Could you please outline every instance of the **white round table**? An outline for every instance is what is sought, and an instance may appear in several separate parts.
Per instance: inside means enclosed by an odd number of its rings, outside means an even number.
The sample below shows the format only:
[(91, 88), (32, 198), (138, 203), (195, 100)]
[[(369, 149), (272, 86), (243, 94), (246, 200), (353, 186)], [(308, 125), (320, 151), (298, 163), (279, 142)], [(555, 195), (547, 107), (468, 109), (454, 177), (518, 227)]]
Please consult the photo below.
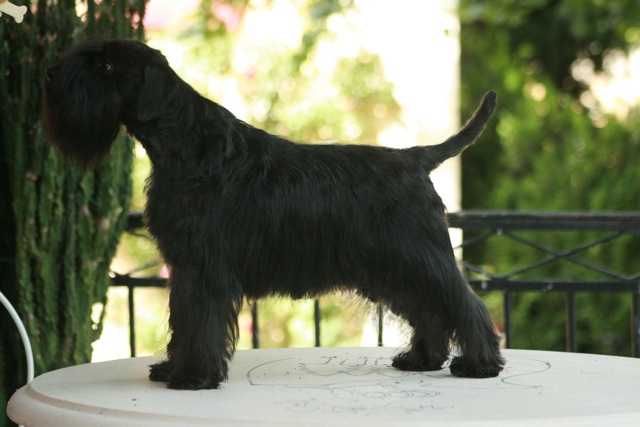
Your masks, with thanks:
[(315, 348), (311, 349), (270, 349), (237, 351), (230, 367), (229, 381), (217, 390), (195, 391), (177, 391), (147, 380), (148, 368), (158, 358), (146, 357), (75, 366), (46, 373), (16, 392), (9, 402), (8, 413), (12, 420), (30, 427), (53, 426), (116, 426), (120, 427), (205, 426), (410, 426), (415, 425), (436, 426), (640, 426), (640, 359), (566, 353), (505, 350), (506, 368), (499, 377), (491, 379), (464, 379), (451, 376), (448, 369), (429, 373), (403, 372), (390, 367), (390, 359), (397, 350), (390, 348)]

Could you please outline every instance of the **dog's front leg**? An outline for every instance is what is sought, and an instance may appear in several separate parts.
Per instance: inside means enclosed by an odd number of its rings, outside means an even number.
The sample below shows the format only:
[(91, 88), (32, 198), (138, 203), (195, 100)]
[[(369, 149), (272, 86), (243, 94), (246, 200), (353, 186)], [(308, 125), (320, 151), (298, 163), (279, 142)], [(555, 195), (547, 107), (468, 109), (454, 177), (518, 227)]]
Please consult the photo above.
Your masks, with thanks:
[(242, 300), (241, 290), (235, 281), (229, 277), (226, 279), (217, 273), (218, 280), (208, 277), (196, 267), (172, 267), (170, 283), (170, 313), (169, 324), (171, 331), (171, 337), (167, 349), (168, 360), (152, 366), (149, 376), (151, 380), (167, 382), (170, 389), (189, 389), (193, 390), (217, 388), (221, 382), (227, 379), (227, 364), (233, 353), (238, 333), (237, 316)]

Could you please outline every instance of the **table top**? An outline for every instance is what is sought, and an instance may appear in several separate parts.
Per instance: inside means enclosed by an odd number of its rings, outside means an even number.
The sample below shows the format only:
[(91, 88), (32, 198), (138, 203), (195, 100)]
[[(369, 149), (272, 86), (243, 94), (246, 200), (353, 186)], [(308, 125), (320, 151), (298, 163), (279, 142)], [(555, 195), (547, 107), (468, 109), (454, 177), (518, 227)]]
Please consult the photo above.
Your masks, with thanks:
[(8, 413), (12, 420), (30, 427), (51, 426), (116, 426), (120, 427), (229, 425), (238, 426), (403, 426), (421, 425), (436, 426), (561, 426), (640, 426), (640, 359), (569, 353), (505, 350), (506, 367), (499, 377), (491, 379), (467, 379), (452, 377), (448, 369), (435, 372), (403, 372), (390, 367), (390, 358), (399, 350), (391, 348), (315, 348), (311, 349), (269, 349), (237, 351), (230, 366), (229, 379), (219, 390), (189, 391), (168, 390), (164, 384), (149, 382), (147, 367), (159, 358), (146, 357), (80, 365), (46, 373), (16, 392), (9, 402)]

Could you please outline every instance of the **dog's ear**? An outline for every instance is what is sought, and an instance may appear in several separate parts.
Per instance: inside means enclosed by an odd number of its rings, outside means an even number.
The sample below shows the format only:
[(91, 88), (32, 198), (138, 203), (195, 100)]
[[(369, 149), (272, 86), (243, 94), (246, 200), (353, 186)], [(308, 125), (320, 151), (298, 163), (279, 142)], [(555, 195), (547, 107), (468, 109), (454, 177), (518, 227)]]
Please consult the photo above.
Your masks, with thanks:
[(137, 108), (137, 119), (141, 122), (146, 122), (167, 112), (170, 107), (171, 100), (174, 99), (173, 92), (176, 90), (175, 83), (167, 73), (167, 71), (155, 65), (148, 65), (145, 69), (144, 82), (139, 93)]

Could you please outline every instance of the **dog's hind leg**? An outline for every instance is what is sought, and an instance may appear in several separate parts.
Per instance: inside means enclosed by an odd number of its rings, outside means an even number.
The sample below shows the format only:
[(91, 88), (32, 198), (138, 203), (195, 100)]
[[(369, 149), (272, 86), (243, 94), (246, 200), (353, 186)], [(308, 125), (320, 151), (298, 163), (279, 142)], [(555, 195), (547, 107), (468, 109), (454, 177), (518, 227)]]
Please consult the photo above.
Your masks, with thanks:
[(227, 377), (228, 368), (227, 364), (233, 353), (237, 336), (237, 314), (242, 301), (242, 295), (239, 286), (234, 286), (233, 281), (213, 283), (211, 278), (207, 278), (196, 268), (179, 268), (175, 267), (171, 269), (170, 290), (170, 313), (169, 324), (171, 331), (171, 337), (167, 349), (168, 360), (152, 366), (149, 376), (151, 380), (168, 382), (169, 388), (193, 390), (217, 388)]
[(505, 363), (500, 353), (499, 345), (500, 339), (490, 315), (482, 300), (466, 285), (467, 291), (464, 295), (464, 301), (457, 316), (457, 325), (455, 336), (461, 354), (453, 358), (450, 368), (452, 374), (461, 377), (481, 378), (494, 377), (500, 373)]
[(481, 378), (497, 376), (502, 369), (504, 363), (499, 350), (499, 339), (489, 313), (483, 303), (470, 287), (458, 267), (452, 251), (442, 247), (437, 249), (433, 246), (422, 246), (429, 248), (421, 258), (422, 268), (411, 268), (411, 262), (399, 270), (411, 272), (403, 277), (394, 277), (395, 284), (389, 288), (399, 290), (385, 295), (387, 303), (392, 311), (408, 321), (413, 330), (410, 348), (394, 357), (393, 366), (399, 369), (413, 371), (425, 371), (441, 369), (448, 357), (451, 345), (456, 342), (460, 349), (460, 355), (454, 358), (451, 364), (451, 373), (456, 376)]

